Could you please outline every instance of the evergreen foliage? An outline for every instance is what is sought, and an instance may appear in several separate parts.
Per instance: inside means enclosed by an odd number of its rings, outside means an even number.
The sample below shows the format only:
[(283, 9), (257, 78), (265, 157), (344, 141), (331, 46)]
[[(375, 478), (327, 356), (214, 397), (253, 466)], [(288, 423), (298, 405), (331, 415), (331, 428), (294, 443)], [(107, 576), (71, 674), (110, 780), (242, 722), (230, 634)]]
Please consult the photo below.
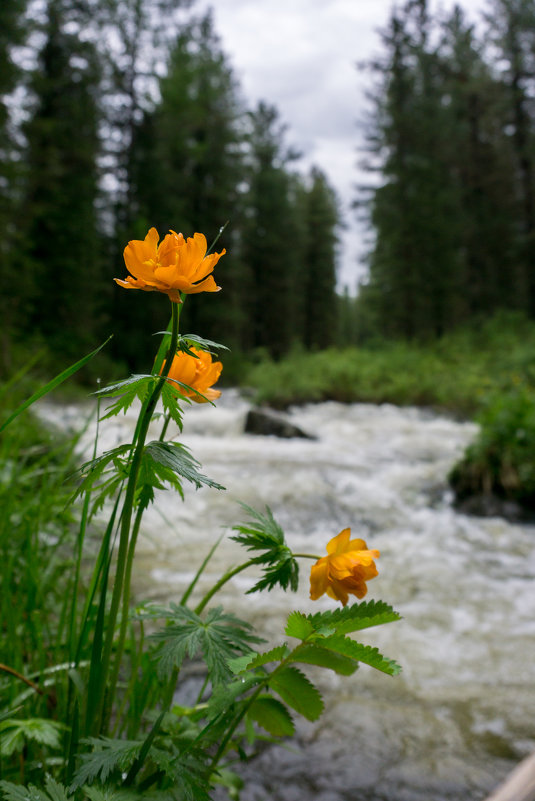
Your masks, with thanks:
[(411, 0), (394, 10), (387, 29), (382, 33), (383, 55), (370, 65), (377, 79), (368, 139), (368, 168), (381, 174), (380, 184), (361, 194), (360, 203), (376, 236), (369, 258), (369, 278), (357, 301), (357, 312), (365, 323), (360, 335), (368, 337), (379, 331), (384, 335), (412, 339), (433, 339), (477, 316), (492, 313), (501, 308), (518, 309), (534, 316), (533, 274), (533, 136), (535, 122), (533, 100), (533, 44), (535, 5), (531, 0), (494, 0), (486, 22), (493, 46), (487, 48), (459, 7), (441, 17), (431, 18), (427, 0)]
[[(12, 343), (22, 337), (30, 343), (42, 343), (63, 359), (110, 333), (116, 334), (109, 350), (113, 358), (137, 371), (146, 370), (152, 341), (134, 336), (141, 315), (152, 332), (165, 328), (161, 304), (143, 293), (122, 293), (111, 281), (124, 273), (121, 250), (129, 239), (143, 238), (152, 225), (163, 235), (171, 228), (190, 236), (199, 229), (228, 251), (221, 274), (224, 296), (214, 295), (205, 305), (192, 296), (186, 310), (186, 326), (216, 340), (224, 329), (226, 341), (238, 353), (260, 348), (280, 357), (296, 342), (312, 347), (329, 340), (328, 315), (315, 312), (319, 297), (326, 310), (334, 305), (336, 257), (334, 244), (338, 218), (335, 195), (317, 169), (307, 181), (289, 168), (296, 156), (284, 145), (284, 127), (275, 108), (263, 102), (254, 113), (247, 110), (208, 13), (198, 18), (186, 12), (190, 3), (171, 0), (50, 0), (43, 5), (6, 0), (0, 12), (0, 223), (0, 271), (9, 290), (1, 300), (4, 371), (10, 369)], [(15, 46), (24, 42), (31, 57), (21, 58)], [(15, 99), (24, 103), (24, 115), (16, 109)], [(17, 282), (7, 279), (17, 270)], [(276, 300), (279, 313), (271, 314)]]

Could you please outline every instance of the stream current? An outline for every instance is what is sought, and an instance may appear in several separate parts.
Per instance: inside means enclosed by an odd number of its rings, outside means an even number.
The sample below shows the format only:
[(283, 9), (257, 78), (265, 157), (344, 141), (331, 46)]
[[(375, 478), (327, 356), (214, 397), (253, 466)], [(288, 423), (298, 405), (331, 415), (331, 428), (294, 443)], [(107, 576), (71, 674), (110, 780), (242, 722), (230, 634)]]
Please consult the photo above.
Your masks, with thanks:
[[(173, 492), (160, 492), (155, 505), (147, 513), (136, 557), (134, 587), (137, 600), (177, 601), (211, 546), (222, 533), (226, 533), (198, 587), (198, 597), (229, 567), (248, 557), (228, 536), (232, 526), (247, 519), (239, 500), (261, 511), (269, 505), (295, 551), (324, 554), (327, 541), (345, 527), (380, 551), (379, 576), (370, 583), (367, 598), (388, 601), (402, 616), (402, 621), (361, 632), (359, 639), (402, 664), (402, 674), (392, 678), (364, 665), (352, 677), (341, 677), (328, 671), (307, 671), (322, 691), (326, 709), (318, 722), (298, 721), (296, 740), (283, 745), (270, 745), (241, 771), (247, 783), (241, 801), (476, 801), (484, 798), (535, 745), (535, 527), (495, 518), (468, 517), (453, 510), (446, 475), (477, 431), (474, 424), (457, 422), (420, 409), (330, 402), (290, 409), (290, 420), (318, 439), (281, 439), (243, 434), (248, 403), (233, 390), (225, 390), (215, 409), (208, 404), (187, 406), (182, 440), (202, 464), (202, 472), (226, 487), (226, 491), (186, 489), (185, 503)], [(235, 577), (214, 600), (253, 623), (271, 644), (283, 643), (286, 615), (295, 608), (307, 612), (334, 607), (332, 599), (308, 600), (309, 561), (303, 562), (298, 594), (275, 592), (245, 595), (258, 574), (245, 572)], [(130, 438), (136, 420), (128, 415), (102, 423), (99, 450), (107, 450)], [(40, 404), (43, 416), (64, 426), (80, 421), (80, 408)]]

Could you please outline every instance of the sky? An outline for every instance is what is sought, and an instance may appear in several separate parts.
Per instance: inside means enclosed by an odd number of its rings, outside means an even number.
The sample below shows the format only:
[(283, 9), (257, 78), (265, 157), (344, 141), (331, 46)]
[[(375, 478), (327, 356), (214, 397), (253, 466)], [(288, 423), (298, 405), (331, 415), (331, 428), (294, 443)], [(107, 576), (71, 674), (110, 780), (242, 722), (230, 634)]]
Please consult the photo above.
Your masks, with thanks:
[[(282, 121), (288, 124), (287, 144), (296, 146), (304, 155), (298, 165), (305, 171), (314, 164), (324, 171), (339, 197), (345, 228), (341, 233), (338, 285), (341, 290), (346, 285), (353, 294), (365, 269), (360, 262), (365, 252), (365, 233), (350, 206), (356, 194), (355, 186), (365, 177), (358, 169), (359, 148), (363, 143), (363, 125), (369, 105), (366, 99), (366, 90), (370, 88), (370, 75), (356, 69), (356, 65), (381, 52), (379, 30), (387, 24), (393, 4), (392, 0), (198, 0), (196, 7), (198, 11), (209, 7), (213, 9), (215, 27), (248, 107), (254, 107), (260, 99), (277, 106)], [(486, 0), (457, 0), (475, 22)], [(451, 8), (454, 0), (445, 0), (441, 4), (431, 1), (431, 8)]]

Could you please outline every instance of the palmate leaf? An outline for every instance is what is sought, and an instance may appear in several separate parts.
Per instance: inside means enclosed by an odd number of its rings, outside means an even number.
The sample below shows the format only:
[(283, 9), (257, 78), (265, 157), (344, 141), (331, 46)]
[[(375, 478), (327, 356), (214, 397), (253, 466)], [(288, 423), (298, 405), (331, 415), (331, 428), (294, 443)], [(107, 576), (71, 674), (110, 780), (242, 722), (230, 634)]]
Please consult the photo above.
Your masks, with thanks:
[(130, 768), (138, 756), (144, 741), (120, 740), (101, 737), (99, 738), (90, 738), (84, 742), (94, 745), (94, 750), (89, 753), (81, 754), (82, 763), (76, 772), (69, 790), (72, 792), (81, 787), (86, 783), (99, 778), (104, 783), (116, 770), (123, 774)]
[(153, 388), (158, 377), (151, 375), (140, 374), (138, 375), (133, 375), (129, 378), (106, 387), (94, 393), (100, 397), (115, 397), (119, 396), (117, 401), (111, 405), (101, 419), (103, 420), (117, 415), (121, 412), (125, 413), (137, 398), (142, 404), (148, 394)]
[(191, 454), (185, 446), (179, 443), (169, 442), (152, 441), (145, 446), (143, 457), (148, 470), (157, 470), (159, 465), (166, 468), (194, 485), (199, 490), (203, 485), (220, 490), (225, 490), (223, 486), (203, 475), (198, 470), (200, 464)]
[(247, 523), (236, 526), (232, 529), (238, 533), (230, 538), (242, 545), (249, 551), (257, 552), (250, 561), (263, 566), (263, 577), (247, 592), (251, 593), (265, 589), (269, 590), (279, 584), (284, 590), (289, 587), (292, 591), (296, 591), (298, 586), (299, 566), (286, 542), (283, 530), (275, 520), (269, 506), (263, 515), (245, 504), (241, 504), (253, 519)]
[(179, 402), (185, 400), (189, 402), (189, 399), (181, 395), (176, 387), (167, 382), (166, 381), (162, 388), (161, 398), (164, 410), (176, 424), (179, 430), (181, 432), (183, 428), (182, 411)]
[(228, 664), (229, 660), (250, 650), (252, 644), (262, 641), (252, 633), (252, 626), (231, 614), (223, 612), (222, 607), (210, 609), (204, 620), (191, 610), (185, 607), (172, 604), (169, 610), (162, 610), (170, 623), (161, 631), (151, 635), (151, 639), (161, 643), (156, 655), (158, 660), (157, 671), (159, 676), (169, 675), (175, 667), (180, 667), (185, 657), (194, 658), (199, 652), (203, 655), (211, 682), (216, 685), (229, 680), (232, 674)]
[(84, 477), (73, 496), (72, 500), (87, 490), (103, 477), (108, 467), (113, 464), (117, 472), (122, 472), (127, 461), (123, 457), (131, 451), (132, 447), (130, 444), (124, 444), (102, 454), (98, 457), (82, 464), (79, 471)]
[(22, 751), (28, 740), (51, 748), (59, 748), (61, 744), (61, 734), (64, 728), (62, 724), (55, 721), (39, 718), (19, 719), (5, 718), (0, 724), (0, 755), (7, 758), (17, 751)]
[(57, 782), (52, 777), (48, 776), (45, 779), (45, 789), (39, 789), (33, 785), (26, 787), (6, 781), (0, 781), (0, 790), (5, 801), (69, 801), (73, 796), (67, 793), (67, 788)]
[(323, 711), (323, 702), (319, 691), (299, 669), (291, 666), (285, 666), (279, 670), (276, 670), (269, 678), (268, 684), (282, 699), (286, 703), (300, 714), (312, 721), (317, 720)]
[(400, 620), (401, 616), (393, 610), (391, 606), (381, 601), (359, 602), (349, 606), (306, 616), (316, 632), (322, 632), (329, 629), (339, 634), (345, 634), (371, 627)]
[(210, 801), (209, 788), (210, 790), (209, 773), (206, 761), (200, 749), (181, 754), (171, 754), (160, 749), (156, 749), (151, 752), (151, 760), (173, 781), (173, 788), (172, 795), (167, 794), (162, 797), (166, 799), (172, 798), (181, 801)]
[(194, 334), (187, 334), (179, 337), (178, 348), (192, 355), (190, 350), (191, 346), (198, 348), (211, 353), (216, 353), (221, 350), (229, 351), (229, 348), (222, 344), (208, 339), (206, 339)]
[(259, 696), (250, 706), (247, 715), (254, 721), (265, 729), (270, 734), (274, 736), (292, 736), (295, 732), (295, 727), (291, 715), (283, 704), (279, 701), (271, 696)]
[(393, 660), (386, 658), (379, 652), (377, 648), (362, 644), (342, 635), (335, 635), (323, 638), (319, 641), (322, 647), (352, 659), (369, 665), (389, 675), (396, 675), (401, 671), (401, 667)]

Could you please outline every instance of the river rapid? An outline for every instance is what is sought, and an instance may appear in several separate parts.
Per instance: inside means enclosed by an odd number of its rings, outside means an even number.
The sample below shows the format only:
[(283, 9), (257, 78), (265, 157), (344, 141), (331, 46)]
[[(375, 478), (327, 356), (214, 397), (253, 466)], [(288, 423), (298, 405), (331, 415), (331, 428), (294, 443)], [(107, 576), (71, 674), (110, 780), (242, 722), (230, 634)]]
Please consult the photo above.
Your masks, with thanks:
[[(330, 402), (291, 409), (290, 420), (315, 436), (314, 440), (261, 437), (242, 433), (248, 404), (235, 390), (225, 390), (215, 409), (207, 404), (187, 407), (182, 440), (203, 465), (202, 472), (227, 487), (226, 491), (186, 489), (185, 503), (172, 492), (162, 492), (147, 515), (137, 554), (134, 581), (137, 600), (177, 601), (210, 547), (222, 533), (226, 534), (208, 567), (197, 595), (211, 586), (223, 570), (244, 560), (244, 553), (228, 537), (232, 526), (247, 519), (239, 500), (260, 510), (269, 505), (295, 551), (324, 554), (326, 542), (346, 527), (380, 551), (379, 576), (370, 583), (367, 598), (387, 601), (403, 616), (401, 621), (361, 633), (360, 641), (371, 644), (402, 665), (402, 675), (392, 678), (363, 665), (353, 677), (341, 677), (326, 671), (309, 672), (323, 692), (326, 710), (318, 723), (299, 722), (297, 739), (285, 745), (269, 746), (242, 770), (247, 783), (241, 801), (470, 801), (484, 798), (535, 745), (535, 527), (494, 518), (468, 517), (453, 510), (445, 476), (476, 433), (475, 425), (451, 420), (420, 409)], [(298, 594), (279, 592), (243, 596), (254, 580), (255, 572), (238, 574), (215, 600), (256, 625), (271, 644), (282, 642), (286, 616), (294, 607), (306, 612), (334, 607), (328, 597), (312, 603), (308, 597), (309, 562), (305, 562)], [(99, 451), (109, 449), (130, 437), (135, 419), (127, 416), (102, 423)], [(80, 408), (40, 405), (45, 418), (69, 426), (80, 420)]]

